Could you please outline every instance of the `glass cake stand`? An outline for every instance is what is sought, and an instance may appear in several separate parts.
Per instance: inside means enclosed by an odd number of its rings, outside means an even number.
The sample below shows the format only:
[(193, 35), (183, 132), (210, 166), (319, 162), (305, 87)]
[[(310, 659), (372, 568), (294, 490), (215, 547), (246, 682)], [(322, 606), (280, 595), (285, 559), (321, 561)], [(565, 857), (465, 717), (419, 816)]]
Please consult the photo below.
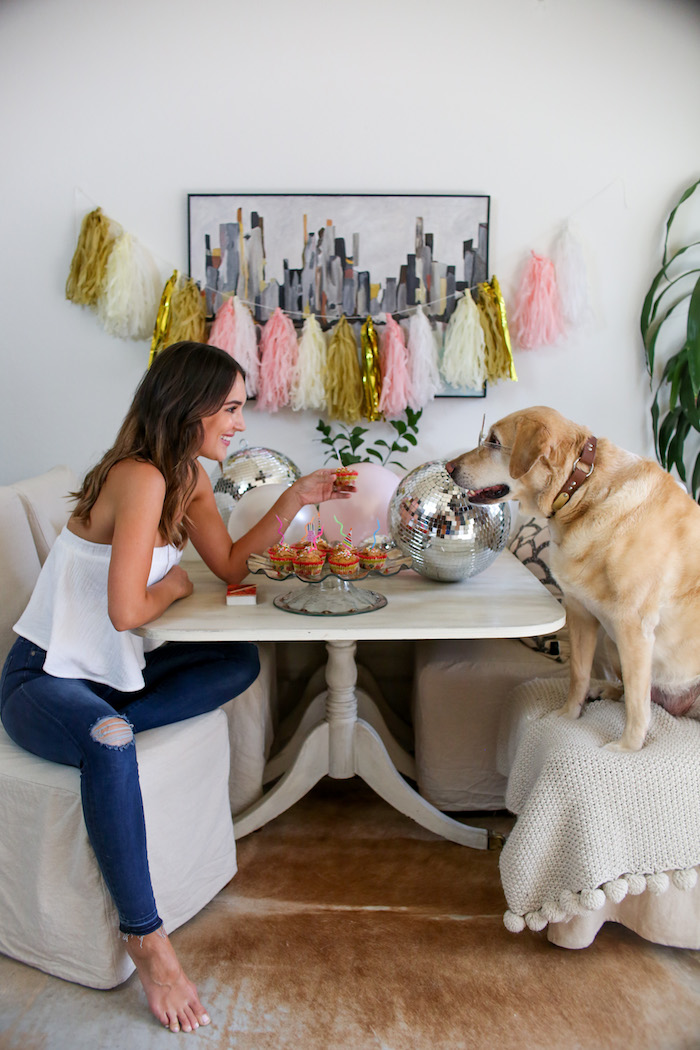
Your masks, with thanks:
[(325, 563), (319, 577), (310, 579), (295, 572), (280, 572), (273, 567), (268, 555), (252, 555), (248, 558), (247, 567), (252, 574), (265, 574), (269, 579), (281, 581), (296, 578), (305, 585), (300, 588), (296, 588), (276, 597), (273, 602), (276, 607), (288, 612), (307, 615), (326, 616), (350, 615), (373, 611), (387, 605), (387, 598), (379, 592), (354, 586), (357, 582), (368, 577), (387, 577), (412, 567), (411, 558), (402, 554), (396, 547), (387, 551), (387, 557), (384, 567), (379, 570), (368, 570), (360, 568), (352, 578), (341, 577)]

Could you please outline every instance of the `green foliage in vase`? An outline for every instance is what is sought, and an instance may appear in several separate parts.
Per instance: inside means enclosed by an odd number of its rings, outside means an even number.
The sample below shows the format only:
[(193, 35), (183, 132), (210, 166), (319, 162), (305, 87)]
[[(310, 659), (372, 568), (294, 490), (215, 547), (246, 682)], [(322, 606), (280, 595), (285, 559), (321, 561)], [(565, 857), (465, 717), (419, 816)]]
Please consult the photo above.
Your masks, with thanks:
[[(641, 329), (650, 379), (653, 383), (657, 346), (661, 347), (660, 335), (680, 334), (677, 339), (682, 345), (666, 359), (654, 398), (651, 411), (656, 452), (659, 461), (666, 470), (676, 469), (682, 481), (688, 485), (696, 501), (700, 490), (700, 452), (696, 456), (690, 481), (687, 477), (686, 461), (687, 457), (686, 442), (691, 432), (700, 433), (700, 276), (700, 241), (693, 241), (671, 251), (669, 247), (671, 231), (679, 209), (700, 187), (700, 179), (686, 189), (667, 219), (662, 266), (653, 281), (644, 301), (641, 317)], [(687, 307), (687, 319), (683, 321), (683, 312)]]
[(325, 463), (334, 460), (346, 466), (361, 462), (373, 462), (386, 466), (390, 464), (406, 469), (404, 465), (392, 456), (409, 452), (409, 446), (417, 446), (418, 424), (423, 410), (414, 411), (408, 406), (404, 413), (404, 419), (389, 420), (388, 424), (395, 430), (395, 436), (391, 443), (381, 438), (375, 439), (372, 445), (366, 445), (366, 435), (370, 433), (370, 426), (356, 426), (351, 428), (343, 424), (338, 424), (335, 434), (330, 425), (319, 419), (316, 429), (323, 435), (319, 441), (327, 447)]

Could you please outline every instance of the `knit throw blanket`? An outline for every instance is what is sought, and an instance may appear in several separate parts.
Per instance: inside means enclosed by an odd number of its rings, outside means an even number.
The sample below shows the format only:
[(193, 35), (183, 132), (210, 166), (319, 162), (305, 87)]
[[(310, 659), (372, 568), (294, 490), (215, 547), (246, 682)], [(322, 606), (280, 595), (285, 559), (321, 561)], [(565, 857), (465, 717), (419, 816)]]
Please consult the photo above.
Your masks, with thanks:
[(550, 922), (564, 922), (583, 911), (600, 909), (608, 899), (618, 902), (628, 893), (663, 893), (671, 881), (679, 888), (691, 889), (697, 881), (695, 866), (700, 865), (700, 722), (690, 718), (675, 718), (653, 703), (651, 724), (644, 747), (638, 753), (616, 754), (601, 746), (620, 737), (624, 726), (624, 703), (604, 700), (587, 702), (579, 719), (573, 722), (554, 713), (565, 701), (567, 681), (542, 679), (519, 686), (512, 699), (519, 707), (510, 729), (521, 733), (509, 778), (505, 804), (519, 817), (501, 853), (500, 871), (508, 908), (503, 921), (509, 930), (542, 929)]

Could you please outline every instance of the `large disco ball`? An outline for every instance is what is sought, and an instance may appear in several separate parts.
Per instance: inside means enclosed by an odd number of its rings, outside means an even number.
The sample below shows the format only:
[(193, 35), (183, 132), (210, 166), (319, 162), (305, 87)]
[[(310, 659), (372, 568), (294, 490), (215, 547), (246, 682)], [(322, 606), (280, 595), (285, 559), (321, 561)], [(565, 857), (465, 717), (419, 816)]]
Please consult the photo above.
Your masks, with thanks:
[(510, 529), (510, 510), (508, 504), (474, 505), (469, 503), (466, 492), (455, 483), (445, 468), (445, 460), (427, 462), (407, 474), (397, 487), (389, 506), (389, 526), (394, 540), (403, 553), (410, 556), (416, 571), (429, 578), (440, 581), (456, 581), (483, 571), (506, 546)]
[(250, 447), (244, 446), (227, 457), (213, 483), (216, 502), (223, 519), (227, 523), (235, 503), (248, 491), (258, 486), (268, 484), (282, 484), (289, 486), (301, 476), (301, 472), (294, 462), (284, 454), (269, 448), (259, 447)]
[(221, 468), (221, 473), (214, 485), (214, 493), (227, 493), (236, 501), (248, 490), (259, 485), (270, 483), (284, 483), (290, 485), (301, 476), (300, 470), (292, 460), (284, 454), (268, 448), (246, 446), (227, 457)]

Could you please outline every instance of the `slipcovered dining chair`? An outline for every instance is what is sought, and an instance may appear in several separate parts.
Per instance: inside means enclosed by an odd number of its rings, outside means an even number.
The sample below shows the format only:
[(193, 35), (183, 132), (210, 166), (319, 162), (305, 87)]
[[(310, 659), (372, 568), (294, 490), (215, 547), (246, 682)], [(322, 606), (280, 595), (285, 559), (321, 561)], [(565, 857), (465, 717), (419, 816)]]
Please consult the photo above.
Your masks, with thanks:
[[(118, 929), (118, 919), (87, 838), (82, 812), (78, 770), (36, 758), (15, 745), (0, 727), (0, 951), (54, 975), (92, 987), (107, 988), (121, 983), (134, 970)], [(172, 725), (135, 735), (154, 890), (166, 928), (171, 931), (199, 912), (237, 872), (231, 805), (241, 808), (262, 793), (264, 754), (272, 712), (274, 660), (265, 659), (260, 679), (246, 692), (221, 709)], [(0, 488), (0, 663), (4, 660), (15, 636), (12, 628), (29, 598), (42, 563), (69, 513), (65, 495), (78, 481), (66, 467), (59, 467), (41, 476)], [(236, 736), (236, 762), (231, 769), (229, 735)], [(253, 750), (253, 759), (246, 761), (246, 740)], [(187, 847), (180, 850), (185, 826)]]

